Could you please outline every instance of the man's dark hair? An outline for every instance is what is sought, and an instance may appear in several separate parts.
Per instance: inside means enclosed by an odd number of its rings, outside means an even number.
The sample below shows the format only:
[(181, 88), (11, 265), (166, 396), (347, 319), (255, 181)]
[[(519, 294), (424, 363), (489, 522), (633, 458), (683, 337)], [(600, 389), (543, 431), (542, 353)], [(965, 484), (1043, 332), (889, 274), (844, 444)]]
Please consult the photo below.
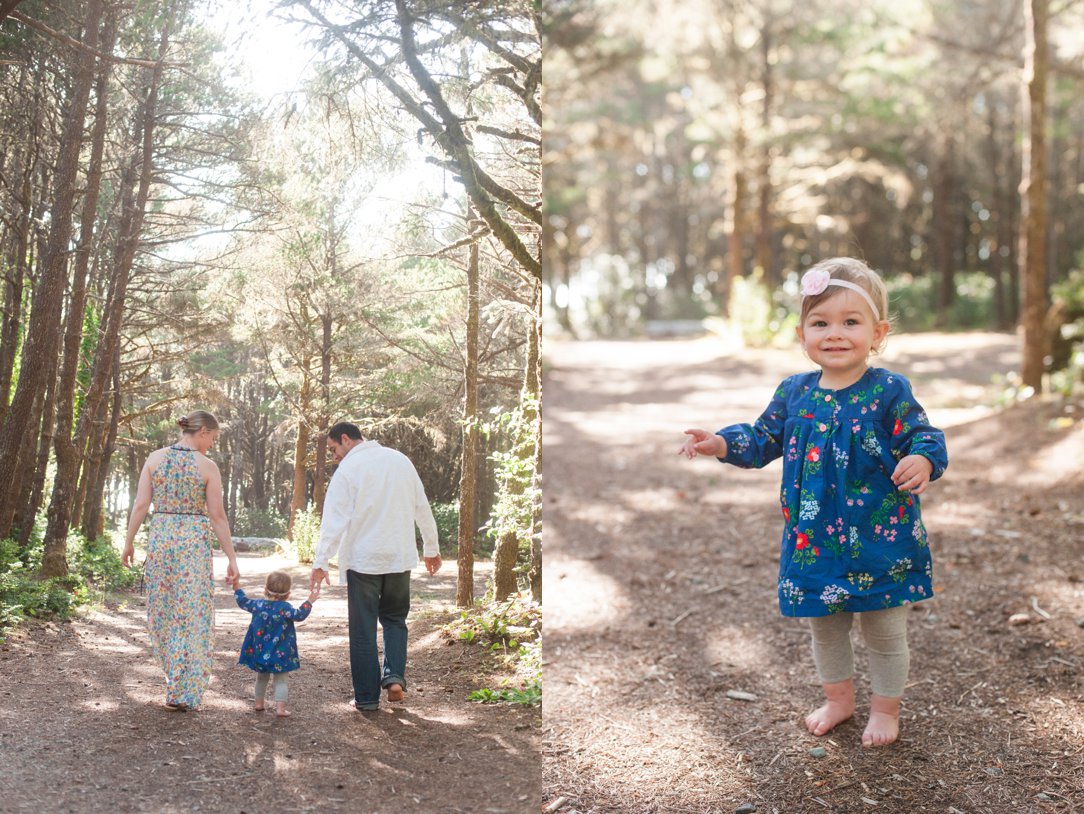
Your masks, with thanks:
[(339, 441), (344, 434), (349, 438), (355, 440), (362, 440), (362, 435), (360, 429), (357, 425), (349, 422), (339, 422), (329, 429), (328, 434), (328, 438)]

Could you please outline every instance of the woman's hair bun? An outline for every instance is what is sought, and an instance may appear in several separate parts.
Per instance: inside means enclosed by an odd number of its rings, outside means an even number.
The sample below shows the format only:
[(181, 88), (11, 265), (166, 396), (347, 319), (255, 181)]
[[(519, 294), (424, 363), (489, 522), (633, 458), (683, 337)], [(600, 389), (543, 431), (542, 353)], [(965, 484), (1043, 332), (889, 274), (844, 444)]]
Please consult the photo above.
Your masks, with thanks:
[(188, 416), (184, 415), (177, 420), (177, 424), (183, 429), (188, 429), (190, 424)]

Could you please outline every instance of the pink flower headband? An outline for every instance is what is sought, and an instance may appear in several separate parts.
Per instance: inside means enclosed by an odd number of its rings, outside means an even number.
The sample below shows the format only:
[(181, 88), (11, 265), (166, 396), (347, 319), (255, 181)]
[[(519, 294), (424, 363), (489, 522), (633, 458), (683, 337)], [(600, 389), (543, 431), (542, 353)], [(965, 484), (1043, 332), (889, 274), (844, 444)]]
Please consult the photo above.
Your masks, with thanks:
[(832, 278), (830, 272), (826, 270), (813, 268), (807, 271), (801, 278), (800, 291), (802, 297), (819, 295), (825, 291), (828, 286), (838, 286), (854, 291), (864, 298), (870, 307), (875, 319), (880, 319), (879, 309), (867, 291), (860, 286), (847, 280)]

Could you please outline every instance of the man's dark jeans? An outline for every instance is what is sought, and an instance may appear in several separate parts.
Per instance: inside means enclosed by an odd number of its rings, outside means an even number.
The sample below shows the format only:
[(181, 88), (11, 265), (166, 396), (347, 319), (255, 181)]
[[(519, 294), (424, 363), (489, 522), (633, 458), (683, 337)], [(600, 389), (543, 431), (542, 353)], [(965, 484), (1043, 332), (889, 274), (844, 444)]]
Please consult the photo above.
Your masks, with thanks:
[[(355, 705), (362, 709), (378, 709), (381, 688), (398, 683), (406, 690), (405, 673), (407, 650), (407, 617), (410, 607), (410, 571), (380, 575), (364, 574), (348, 570), (347, 574), (350, 659)], [(384, 660), (381, 668), (377, 646), (377, 620), (383, 629)]]

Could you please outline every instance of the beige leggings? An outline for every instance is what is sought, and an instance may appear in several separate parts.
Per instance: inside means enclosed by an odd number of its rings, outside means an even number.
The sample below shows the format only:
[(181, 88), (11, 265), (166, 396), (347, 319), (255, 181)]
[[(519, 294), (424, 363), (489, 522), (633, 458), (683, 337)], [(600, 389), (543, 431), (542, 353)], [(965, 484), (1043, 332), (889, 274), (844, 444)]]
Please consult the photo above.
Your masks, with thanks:
[[(907, 681), (909, 668), (909, 653), (907, 641), (907, 618), (911, 606), (905, 605), (883, 610), (859, 613), (862, 635), (869, 653), (872, 690), (875, 694), (892, 698), (902, 696)], [(847, 680), (854, 676), (854, 656), (850, 633), (854, 614), (845, 612), (810, 619), (814, 661), (822, 683), (833, 683)]]

